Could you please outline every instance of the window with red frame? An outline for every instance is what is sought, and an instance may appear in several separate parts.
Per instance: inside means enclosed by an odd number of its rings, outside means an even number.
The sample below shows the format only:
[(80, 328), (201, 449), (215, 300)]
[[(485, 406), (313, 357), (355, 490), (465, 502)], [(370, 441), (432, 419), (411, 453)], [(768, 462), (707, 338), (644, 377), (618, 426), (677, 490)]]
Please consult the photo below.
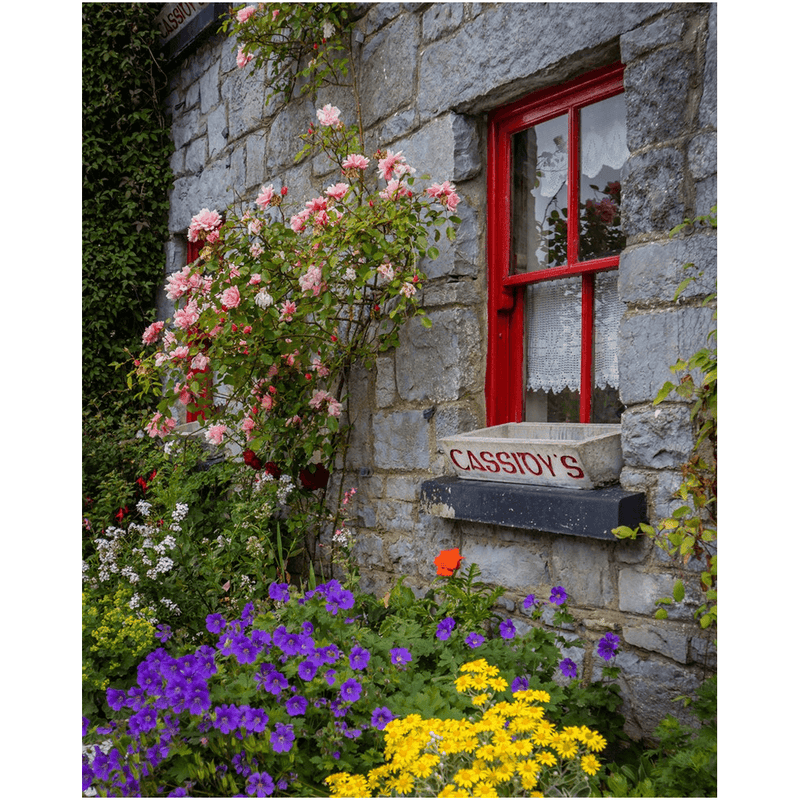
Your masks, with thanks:
[(618, 422), (622, 409), (618, 393), (617, 334), (624, 307), (617, 295), (619, 255), (625, 245), (620, 224), (620, 171), (628, 155), (621, 63), (582, 76), (559, 87), (539, 91), (492, 113), (489, 118), (488, 187), (489, 332), (486, 389), (487, 425), (524, 421), (571, 422)]
[[(211, 404), (210, 399), (213, 391), (212, 384), (212, 377), (208, 367), (203, 368), (205, 369), (195, 371), (195, 375), (202, 375), (199, 381), (201, 388), (196, 405), (192, 411), (192, 408), (187, 408), (186, 417), (186, 422), (201, 421), (206, 420), (206, 411)], [(193, 242), (187, 241), (187, 264), (192, 264), (198, 257), (205, 242), (199, 241)]]

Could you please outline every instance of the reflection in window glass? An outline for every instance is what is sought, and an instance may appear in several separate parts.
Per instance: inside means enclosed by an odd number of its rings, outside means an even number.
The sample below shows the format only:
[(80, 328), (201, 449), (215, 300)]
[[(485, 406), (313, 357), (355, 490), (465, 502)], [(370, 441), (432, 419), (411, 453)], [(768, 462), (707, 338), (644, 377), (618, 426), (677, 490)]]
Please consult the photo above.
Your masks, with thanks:
[(563, 115), (516, 134), (512, 138), (513, 182), (512, 212), (513, 216), (512, 237), (512, 273), (523, 273), (566, 264), (567, 153), (567, 116)]
[(583, 260), (619, 254), (625, 246), (620, 217), (620, 176), (622, 167), (629, 155), (627, 145), (624, 98), (622, 94), (585, 107), (581, 111), (581, 164), (579, 258)]

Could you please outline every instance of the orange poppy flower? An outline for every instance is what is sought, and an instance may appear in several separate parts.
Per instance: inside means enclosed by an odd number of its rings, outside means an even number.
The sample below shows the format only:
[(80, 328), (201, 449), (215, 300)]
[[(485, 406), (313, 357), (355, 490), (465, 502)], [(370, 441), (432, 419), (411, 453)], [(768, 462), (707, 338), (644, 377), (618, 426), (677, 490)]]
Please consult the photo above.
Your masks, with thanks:
[(437, 567), (437, 575), (450, 576), (458, 569), (463, 559), (459, 552), (458, 548), (448, 550), (444, 550), (434, 559), (434, 563)]

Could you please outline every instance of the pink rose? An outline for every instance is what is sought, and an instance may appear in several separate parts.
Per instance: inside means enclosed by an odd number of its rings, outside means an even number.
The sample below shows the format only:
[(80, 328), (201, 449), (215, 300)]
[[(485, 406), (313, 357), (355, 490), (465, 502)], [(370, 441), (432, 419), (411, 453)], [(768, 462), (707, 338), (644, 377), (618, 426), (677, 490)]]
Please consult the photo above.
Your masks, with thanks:
[(223, 305), (227, 308), (234, 308), (238, 306), (240, 302), (240, 293), (238, 287), (233, 286), (223, 291), (220, 298)]
[(296, 304), (292, 301), (287, 300), (282, 304), (281, 311), (279, 319), (281, 321), (291, 321), (294, 313), (296, 313)]
[(455, 192), (455, 186), (448, 181), (446, 181), (441, 184), (432, 184), (426, 191), (428, 196), (438, 199), (447, 207), (448, 211), (454, 211), (460, 199)]
[(164, 321), (160, 321), (150, 324), (145, 330), (142, 337), (143, 344), (153, 344), (158, 340), (160, 333), (164, 326)]
[(149, 423), (145, 426), (145, 430), (151, 438), (159, 437), (163, 438), (175, 427), (176, 421), (172, 418), (166, 418), (161, 422), (162, 416), (161, 412), (157, 412)]
[(212, 425), (205, 433), (205, 437), (208, 442), (215, 445), (220, 445), (227, 430), (226, 424)]
[(242, 24), (248, 20), (257, 10), (256, 6), (251, 5), (239, 10), (236, 16), (238, 22)]
[(237, 67), (242, 70), (253, 58), (253, 54), (245, 53), (243, 48), (240, 47), (237, 53), (236, 59)]
[(309, 291), (313, 291), (314, 296), (318, 296), (321, 289), (322, 279), (322, 271), (320, 267), (315, 266), (311, 266), (299, 280), (301, 291), (305, 292)]
[(310, 209), (307, 209), (292, 216), (290, 222), (290, 228), (297, 233), (302, 232), (311, 213)]
[(356, 154), (349, 154), (342, 164), (342, 168), (345, 170), (350, 169), (366, 169), (369, 164), (369, 159), (362, 155)]
[(385, 200), (396, 200), (404, 196), (412, 196), (412, 193), (407, 184), (396, 179), (392, 179), (388, 181), (386, 188), (379, 193), (380, 197)]
[(210, 359), (203, 353), (198, 353), (193, 359), (191, 363), (191, 369), (194, 370), (201, 371), (205, 370), (209, 363), (210, 363)]
[(199, 318), (200, 314), (196, 301), (192, 298), (186, 305), (175, 312), (174, 319), (175, 325), (184, 330), (186, 330), (196, 323)]
[(394, 176), (399, 178), (406, 174), (414, 173), (416, 170), (408, 165), (404, 156), (402, 156), (402, 150), (394, 154), (391, 150), (387, 150), (387, 155), (384, 159), (380, 159), (378, 163), (378, 175), (388, 181)]
[(328, 402), (329, 398), (328, 393), (324, 390), (317, 390), (314, 394), (309, 402), (309, 404), (312, 408), (319, 409), (323, 403)]
[(322, 109), (317, 110), (316, 114), (320, 124), (324, 126), (341, 127), (343, 123), (339, 120), (340, 110), (330, 104), (326, 104)]
[(350, 187), (348, 183), (338, 183), (328, 187), (325, 191), (327, 196), (340, 201), (347, 193)]
[(263, 209), (267, 207), (274, 196), (274, 189), (272, 183), (268, 186), (262, 186), (259, 194), (256, 200), (256, 204)]
[(188, 241), (195, 242), (201, 238), (206, 239), (208, 234), (221, 226), (222, 222), (222, 218), (218, 212), (204, 208), (196, 215), (191, 220), (190, 226), (188, 230)]

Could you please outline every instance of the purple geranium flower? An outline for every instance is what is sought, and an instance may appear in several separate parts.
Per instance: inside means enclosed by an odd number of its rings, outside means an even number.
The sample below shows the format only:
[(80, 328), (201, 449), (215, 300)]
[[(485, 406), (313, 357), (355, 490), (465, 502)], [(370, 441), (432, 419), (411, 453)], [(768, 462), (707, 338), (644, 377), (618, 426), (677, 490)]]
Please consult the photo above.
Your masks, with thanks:
[(511, 688), (512, 693), (519, 691), (525, 690), (529, 688), (529, 682), (527, 677), (521, 676), (517, 676), (512, 683)]
[(209, 632), (216, 634), (218, 634), (222, 632), (226, 625), (226, 621), (221, 614), (215, 613), (217, 614), (211, 614), (206, 617), (206, 627)]
[(483, 636), (475, 632), (471, 632), (465, 639), (465, 643), (472, 649), (479, 647), (485, 640)]
[(327, 601), (326, 608), (332, 615), (336, 615), (340, 609), (345, 610), (352, 608), (354, 605), (354, 597), (351, 591), (345, 589), (335, 580), (331, 580), (325, 588), (325, 596)]
[(248, 778), (246, 789), (248, 795), (258, 797), (265, 797), (273, 794), (275, 787), (272, 777), (266, 772), (254, 772)]
[(383, 730), (388, 722), (395, 718), (390, 710), (386, 707), (378, 707), (373, 710), (371, 718), (371, 725), (379, 730)]
[(456, 622), (454, 618), (450, 617), (446, 617), (440, 621), (437, 627), (436, 636), (440, 640), (444, 641), (448, 640), (456, 626)]
[(577, 676), (577, 666), (574, 661), (568, 658), (564, 658), (559, 664), (559, 668), (564, 676), (568, 678), (573, 678)]
[(281, 691), (288, 686), (288, 680), (279, 670), (273, 670), (263, 681), (263, 687), (269, 692), (276, 696), (280, 695)]
[(224, 704), (219, 706), (215, 707), (214, 711), (216, 715), (214, 726), (223, 733), (229, 733), (237, 729), (240, 725), (242, 721), (242, 714), (239, 708), (231, 704)]
[(260, 646), (255, 644), (249, 637), (242, 634), (234, 638), (231, 648), (232, 653), (240, 664), (247, 664), (254, 663), (258, 655), (261, 650)]
[(534, 594), (530, 594), (523, 600), (523, 608), (527, 610), (531, 607), (538, 605), (538, 601), (536, 599)]
[(200, 715), (209, 709), (211, 705), (210, 695), (208, 687), (205, 681), (199, 678), (195, 678), (191, 682), (187, 693), (184, 702), (185, 707), (191, 714)]
[(567, 601), (567, 593), (565, 589), (561, 586), (557, 586), (552, 588), (550, 599), (550, 602), (556, 605), (561, 605)]
[(158, 624), (156, 629), (155, 637), (164, 644), (171, 638), (172, 634), (170, 626), (165, 624)]
[(351, 650), (349, 660), (350, 668), (354, 670), (362, 670), (366, 668), (371, 657), (369, 651), (357, 645)]
[(280, 602), (289, 602), (290, 596), (287, 583), (272, 583), (269, 588), (269, 595), (272, 600)]
[(516, 629), (514, 623), (510, 618), (499, 624), (499, 630), (502, 638), (507, 639), (511, 639), (515, 638), (516, 633)]
[(263, 732), (269, 719), (268, 714), (262, 709), (247, 706), (243, 708), (243, 723), (245, 728), (248, 733), (259, 733)]
[(599, 641), (597, 650), (599, 655), (604, 659), (608, 661), (612, 660), (616, 655), (617, 648), (621, 639), (616, 635), (608, 631)]
[(361, 695), (362, 687), (360, 683), (352, 678), (345, 681), (340, 688), (340, 695), (342, 699), (347, 702), (354, 702), (358, 700)]
[(310, 658), (307, 658), (298, 665), (298, 675), (302, 680), (307, 681), (313, 680), (318, 670), (318, 665), (316, 661)]
[(308, 702), (305, 697), (299, 695), (295, 695), (286, 702), (286, 709), (289, 716), (302, 716), (306, 710)]
[(270, 741), (274, 752), (278, 753), (283, 752), (288, 752), (292, 749), (293, 743), (295, 739), (293, 726), (290, 724), (277, 723), (273, 732), (270, 737)]
[(395, 648), (390, 651), (391, 661), (395, 666), (401, 667), (412, 660), (412, 654), (405, 648)]

